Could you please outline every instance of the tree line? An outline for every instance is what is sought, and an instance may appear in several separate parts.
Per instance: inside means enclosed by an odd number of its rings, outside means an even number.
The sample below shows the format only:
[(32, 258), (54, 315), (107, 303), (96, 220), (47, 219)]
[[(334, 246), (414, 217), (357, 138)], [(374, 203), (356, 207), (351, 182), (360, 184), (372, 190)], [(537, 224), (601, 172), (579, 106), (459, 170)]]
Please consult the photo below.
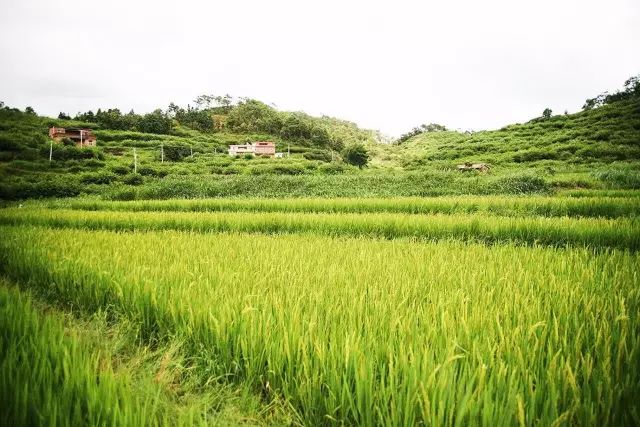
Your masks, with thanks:
[[(311, 145), (328, 148), (338, 151), (344, 149), (344, 143), (337, 137), (331, 135), (325, 126), (311, 116), (301, 112), (282, 112), (258, 100), (246, 98), (235, 99), (229, 95), (220, 96), (210, 95), (200, 95), (194, 101), (194, 105), (188, 105), (184, 108), (172, 102), (165, 110), (158, 109), (144, 115), (136, 114), (133, 110), (124, 114), (117, 108), (79, 113), (72, 119), (95, 124), (106, 129), (136, 131), (160, 134), (170, 134), (176, 125), (204, 132), (262, 133), (278, 136), (286, 140), (301, 142), (307, 142)], [(60, 112), (59, 119), (71, 119), (69, 115)]]

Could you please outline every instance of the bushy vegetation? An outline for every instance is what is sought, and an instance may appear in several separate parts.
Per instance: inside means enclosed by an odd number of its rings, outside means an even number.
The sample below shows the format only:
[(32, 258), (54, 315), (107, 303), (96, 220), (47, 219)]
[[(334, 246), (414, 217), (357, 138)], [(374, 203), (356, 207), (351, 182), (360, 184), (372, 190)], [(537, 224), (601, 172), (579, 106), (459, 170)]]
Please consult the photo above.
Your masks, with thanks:
[(573, 193), (568, 197), (527, 196), (523, 197), (499, 196), (468, 196), (427, 198), (337, 198), (263, 199), (252, 198), (247, 199), (148, 200), (136, 201), (65, 200), (49, 202), (46, 207), (85, 210), (145, 212), (150, 211), (200, 212), (252, 212), (329, 213), (392, 213), (415, 214), (486, 214), (502, 216), (583, 217), (603, 218), (636, 217), (640, 216), (640, 203), (625, 192), (621, 197), (584, 195), (580, 197)]

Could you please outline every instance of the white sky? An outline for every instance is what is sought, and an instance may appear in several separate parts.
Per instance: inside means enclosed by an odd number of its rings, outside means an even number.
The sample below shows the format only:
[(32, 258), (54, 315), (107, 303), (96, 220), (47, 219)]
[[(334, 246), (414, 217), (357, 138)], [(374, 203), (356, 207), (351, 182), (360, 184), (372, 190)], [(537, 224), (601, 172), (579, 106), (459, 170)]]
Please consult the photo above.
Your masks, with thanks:
[(184, 106), (201, 93), (254, 97), (285, 110), (302, 110), (314, 115), (327, 114), (356, 122), (395, 136), (421, 123), (438, 122), (452, 128), (489, 129), (539, 116), (547, 105), (557, 113), (579, 110), (585, 99), (606, 90), (619, 89), (627, 78), (640, 72), (640, 0), (437, 1), (231, 0), (222, 1), (82, 0), (0, 0), (0, 100), (19, 109), (31, 104), (39, 114), (53, 115), (111, 107), (144, 112), (175, 102)]

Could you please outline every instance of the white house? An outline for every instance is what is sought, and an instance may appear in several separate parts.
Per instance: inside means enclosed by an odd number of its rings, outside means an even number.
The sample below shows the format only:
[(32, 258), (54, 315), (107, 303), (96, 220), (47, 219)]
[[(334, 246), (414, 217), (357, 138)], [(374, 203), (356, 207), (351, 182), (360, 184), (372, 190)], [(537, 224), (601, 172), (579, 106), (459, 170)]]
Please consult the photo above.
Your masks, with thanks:
[(229, 145), (229, 156), (236, 156), (248, 154), (254, 155), (265, 156), (275, 156), (275, 143), (268, 141), (258, 141), (258, 142), (236, 145)]

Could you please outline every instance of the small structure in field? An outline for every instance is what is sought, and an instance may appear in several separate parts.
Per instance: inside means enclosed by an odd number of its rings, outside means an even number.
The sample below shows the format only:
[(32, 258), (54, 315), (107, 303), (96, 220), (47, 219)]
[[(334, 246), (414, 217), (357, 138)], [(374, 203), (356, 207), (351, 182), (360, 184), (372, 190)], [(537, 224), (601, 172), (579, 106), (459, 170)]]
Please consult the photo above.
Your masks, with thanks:
[(55, 142), (62, 142), (66, 138), (72, 140), (76, 146), (96, 146), (96, 138), (91, 129), (85, 128), (65, 128), (51, 127), (49, 130), (49, 135)]
[(465, 163), (460, 165), (456, 165), (458, 170), (463, 172), (470, 171), (486, 172), (491, 168), (485, 163), (473, 163), (467, 162)]
[(236, 156), (250, 154), (256, 156), (264, 156), (273, 157), (276, 155), (275, 150), (275, 143), (270, 141), (259, 141), (253, 143), (234, 145), (229, 145), (229, 156)]

